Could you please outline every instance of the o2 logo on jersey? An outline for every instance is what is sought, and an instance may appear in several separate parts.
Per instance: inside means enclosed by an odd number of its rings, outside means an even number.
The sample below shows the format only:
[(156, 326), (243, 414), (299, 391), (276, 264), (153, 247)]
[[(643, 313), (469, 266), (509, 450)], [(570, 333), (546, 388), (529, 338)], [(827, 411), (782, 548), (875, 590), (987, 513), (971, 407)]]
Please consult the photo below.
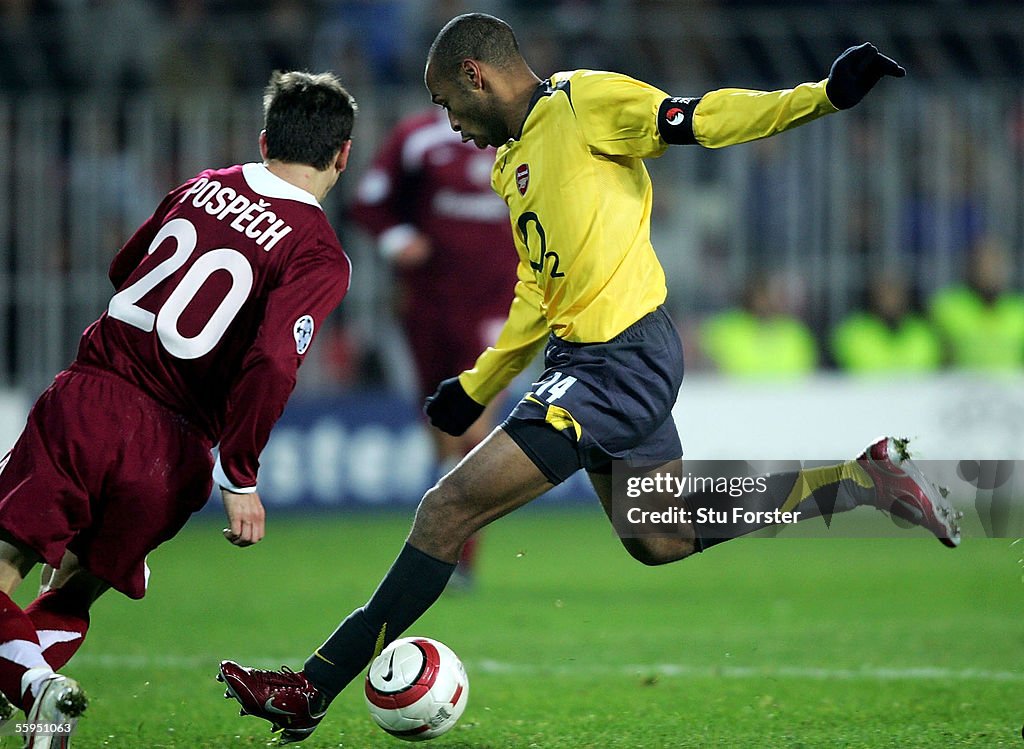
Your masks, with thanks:
[(527, 190), (530, 176), (529, 165), (525, 163), (518, 165), (515, 171), (515, 177), (517, 188), (521, 195), (524, 195)]
[[(545, 265), (550, 257), (551, 262), (549, 272), (551, 278), (560, 278), (565, 276), (564, 272), (559, 270), (560, 259), (557, 252), (547, 250), (547, 241), (546, 234), (536, 213), (531, 211), (521, 215), (516, 222), (531, 268), (543, 276), (545, 272)], [(537, 258), (534, 261), (531, 247), (531, 234), (529, 230), (532, 225), (538, 245)]]
[(313, 336), (314, 326), (313, 318), (309, 315), (302, 315), (296, 322), (293, 328), (293, 333), (296, 344), (296, 348), (297, 354), (302, 355), (306, 352), (311, 342)]

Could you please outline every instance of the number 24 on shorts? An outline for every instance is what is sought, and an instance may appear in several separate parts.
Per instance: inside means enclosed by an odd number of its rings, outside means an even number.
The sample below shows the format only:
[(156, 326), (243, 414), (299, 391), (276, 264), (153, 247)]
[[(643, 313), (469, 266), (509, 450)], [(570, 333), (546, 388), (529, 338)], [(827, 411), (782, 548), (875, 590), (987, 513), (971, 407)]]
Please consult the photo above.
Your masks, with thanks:
[(554, 371), (546, 378), (540, 382), (538, 387), (533, 391), (535, 396), (540, 396), (546, 394), (545, 400), (550, 404), (561, 397), (577, 382), (577, 378)]

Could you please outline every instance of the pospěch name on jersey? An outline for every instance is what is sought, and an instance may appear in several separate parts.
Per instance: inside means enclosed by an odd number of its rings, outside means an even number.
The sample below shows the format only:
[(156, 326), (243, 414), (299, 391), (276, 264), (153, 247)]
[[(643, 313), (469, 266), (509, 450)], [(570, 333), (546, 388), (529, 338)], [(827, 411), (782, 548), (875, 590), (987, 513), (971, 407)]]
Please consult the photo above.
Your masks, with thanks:
[(194, 207), (203, 208), (208, 214), (226, 222), (229, 217), (235, 216), (228, 226), (253, 239), (266, 251), (270, 251), (278, 241), (292, 231), (292, 227), (270, 210), (271, 203), (261, 199), (255, 203), (232, 187), (224, 186), (218, 181), (201, 176), (184, 194), (178, 203), (183, 203), (191, 196)]

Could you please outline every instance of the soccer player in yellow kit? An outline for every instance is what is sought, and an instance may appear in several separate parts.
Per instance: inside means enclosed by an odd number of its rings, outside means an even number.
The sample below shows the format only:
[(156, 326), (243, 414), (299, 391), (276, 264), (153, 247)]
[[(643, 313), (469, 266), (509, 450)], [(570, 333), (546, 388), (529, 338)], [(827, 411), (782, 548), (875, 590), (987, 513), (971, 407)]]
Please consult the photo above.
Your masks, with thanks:
[[(666, 280), (649, 238), (652, 186), (642, 159), (661, 155), (670, 144), (695, 144), (716, 148), (770, 136), (857, 103), (883, 76), (904, 76), (905, 70), (867, 43), (847, 50), (834, 62), (828, 79), (774, 92), (722, 89), (697, 98), (678, 98), (621, 74), (583, 70), (558, 73), (541, 82), (521, 56), (513, 32), (504, 21), (482, 13), (453, 18), (438, 34), (429, 54), (424, 80), (434, 102), (446, 109), (452, 128), (479, 147), (498, 146), (491, 185), (508, 203), (519, 260), (514, 300), (499, 340), (480, 355), (473, 369), (442, 383), (425, 408), (433, 424), (450, 434), (461, 434), (545, 345), (545, 371), (507, 420), (422, 498), (407, 543), (369, 602), (351, 614), (298, 672), (253, 670), (225, 660), (219, 675), (246, 713), (259, 715), (285, 730), (281, 741), (300, 741), (313, 731), (331, 699), (356, 677), (379, 649), (402, 634), (438, 598), (454, 568), (463, 542), (479, 528), (532, 500), (579, 469), (587, 471), (608, 517), (616, 519), (629, 497), (613, 490), (612, 464), (636, 480), (680, 475), (682, 448), (671, 413), (683, 376), (682, 348), (675, 328), (665, 311)], [(960, 541), (955, 513), (906, 457), (905, 442), (883, 437), (846, 464), (766, 476), (739, 499), (713, 491), (693, 492), (681, 500), (690, 520), (677, 523), (670, 534), (619, 533), (628, 552), (646, 565), (672, 562), (795, 513), (804, 518), (870, 505), (900, 515), (930, 530), (950, 547)]]

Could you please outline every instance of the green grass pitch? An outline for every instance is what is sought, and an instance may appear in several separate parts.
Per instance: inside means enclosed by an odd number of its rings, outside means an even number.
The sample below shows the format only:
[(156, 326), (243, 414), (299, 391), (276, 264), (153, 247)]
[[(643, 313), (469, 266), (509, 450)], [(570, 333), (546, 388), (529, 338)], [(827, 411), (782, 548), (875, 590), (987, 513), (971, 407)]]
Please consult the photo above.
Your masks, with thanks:
[[(478, 590), (468, 595), (447, 595), (410, 631), (447, 642), (466, 662), (471, 685), (468, 709), (457, 727), (433, 743), (439, 749), (737, 747), (1020, 747), (1024, 714), (1024, 591), (1019, 548), (1009, 541), (967, 538), (957, 551), (913, 531), (898, 539), (744, 539), (666, 568), (649, 569), (629, 560), (598, 510), (557, 511), (540, 508), (502, 519), (485, 533)], [(221, 657), (267, 667), (296, 667), (351, 609), (365, 600), (399, 548), (409, 521), (407, 516), (334, 515), (311, 519), (270, 517), (267, 540), (250, 549), (236, 549), (220, 538), (217, 518), (201, 517), (152, 556), (150, 592), (142, 603), (109, 594), (96, 605), (89, 640), (65, 672), (80, 679), (92, 699), (72, 746), (83, 748), (262, 747), (272, 739), (265, 722), (241, 717), (213, 678)], [(377, 730), (365, 711), (360, 684), (342, 694), (304, 749), (396, 747), (404, 744)], [(34, 575), (18, 593), (20, 602), (31, 596)], [(0, 747), (19, 746), (11, 736)]]

